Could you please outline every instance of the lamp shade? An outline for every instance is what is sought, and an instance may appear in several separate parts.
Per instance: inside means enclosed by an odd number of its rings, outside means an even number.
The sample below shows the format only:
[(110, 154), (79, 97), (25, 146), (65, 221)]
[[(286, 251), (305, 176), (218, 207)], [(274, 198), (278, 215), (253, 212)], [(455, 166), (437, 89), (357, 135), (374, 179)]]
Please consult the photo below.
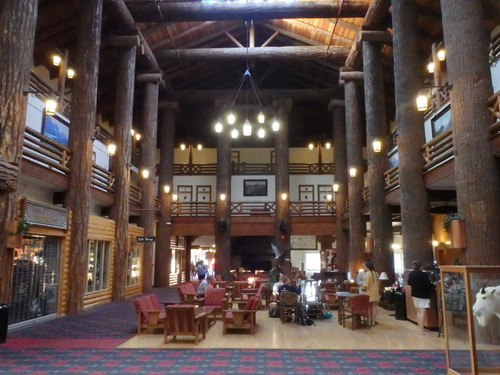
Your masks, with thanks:
[(389, 280), (388, 275), (387, 276), (386, 272), (382, 272), (379, 277), (379, 281), (380, 280), (384, 281)]

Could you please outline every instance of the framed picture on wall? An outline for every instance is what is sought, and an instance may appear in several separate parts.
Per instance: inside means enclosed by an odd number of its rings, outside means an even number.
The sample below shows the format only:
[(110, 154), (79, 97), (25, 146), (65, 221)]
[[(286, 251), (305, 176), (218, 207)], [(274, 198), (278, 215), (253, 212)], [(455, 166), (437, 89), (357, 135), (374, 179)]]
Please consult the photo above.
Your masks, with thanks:
[(66, 147), (68, 146), (69, 134), (69, 128), (66, 122), (60, 118), (56, 116), (50, 116), (44, 113), (43, 119), (42, 130), (42, 134), (48, 138)]
[(434, 138), (446, 131), (450, 129), (452, 125), (451, 111), (449, 106), (444, 109), (437, 115), (431, 120), (432, 128), (432, 134), (433, 138)]
[(244, 184), (243, 189), (244, 196), (267, 196), (267, 190), (268, 192), (267, 184), (267, 180), (265, 179), (261, 179), (259, 180), (244, 180)]

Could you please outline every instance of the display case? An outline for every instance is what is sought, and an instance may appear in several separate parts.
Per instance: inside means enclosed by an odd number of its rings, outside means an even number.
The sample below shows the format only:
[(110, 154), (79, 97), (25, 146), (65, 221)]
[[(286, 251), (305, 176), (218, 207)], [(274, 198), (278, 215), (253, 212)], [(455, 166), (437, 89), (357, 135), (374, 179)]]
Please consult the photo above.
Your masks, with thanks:
[(443, 317), (446, 340), (447, 374), (500, 374), (500, 266), (441, 266), (441, 276), (443, 291)]

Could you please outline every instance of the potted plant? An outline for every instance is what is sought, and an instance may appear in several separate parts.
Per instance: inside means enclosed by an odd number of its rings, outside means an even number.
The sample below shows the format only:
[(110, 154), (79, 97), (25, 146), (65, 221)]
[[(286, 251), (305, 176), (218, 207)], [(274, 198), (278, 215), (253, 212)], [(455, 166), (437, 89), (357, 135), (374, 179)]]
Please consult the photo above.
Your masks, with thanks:
[(22, 241), (23, 237), (29, 230), (31, 226), (25, 215), (17, 220), (13, 220), (9, 222), (8, 227), (8, 235), (9, 233), (7, 244), (7, 248), (18, 248), (22, 246)]
[(446, 215), (443, 222), (443, 227), (445, 230), (445, 231), (449, 233), (452, 221), (457, 220), (464, 220), (458, 213), (454, 212), (446, 214)]

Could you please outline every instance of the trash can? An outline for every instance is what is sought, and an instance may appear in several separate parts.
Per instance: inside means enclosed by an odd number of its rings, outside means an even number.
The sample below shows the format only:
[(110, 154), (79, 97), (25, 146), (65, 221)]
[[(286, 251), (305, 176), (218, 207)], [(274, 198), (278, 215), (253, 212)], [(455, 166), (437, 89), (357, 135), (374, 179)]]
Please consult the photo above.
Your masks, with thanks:
[(396, 320), (406, 320), (406, 299), (405, 292), (395, 292), (395, 316)]
[(7, 339), (8, 323), (8, 314), (9, 310), (7, 305), (3, 304), (0, 304), (0, 343), (5, 343)]

